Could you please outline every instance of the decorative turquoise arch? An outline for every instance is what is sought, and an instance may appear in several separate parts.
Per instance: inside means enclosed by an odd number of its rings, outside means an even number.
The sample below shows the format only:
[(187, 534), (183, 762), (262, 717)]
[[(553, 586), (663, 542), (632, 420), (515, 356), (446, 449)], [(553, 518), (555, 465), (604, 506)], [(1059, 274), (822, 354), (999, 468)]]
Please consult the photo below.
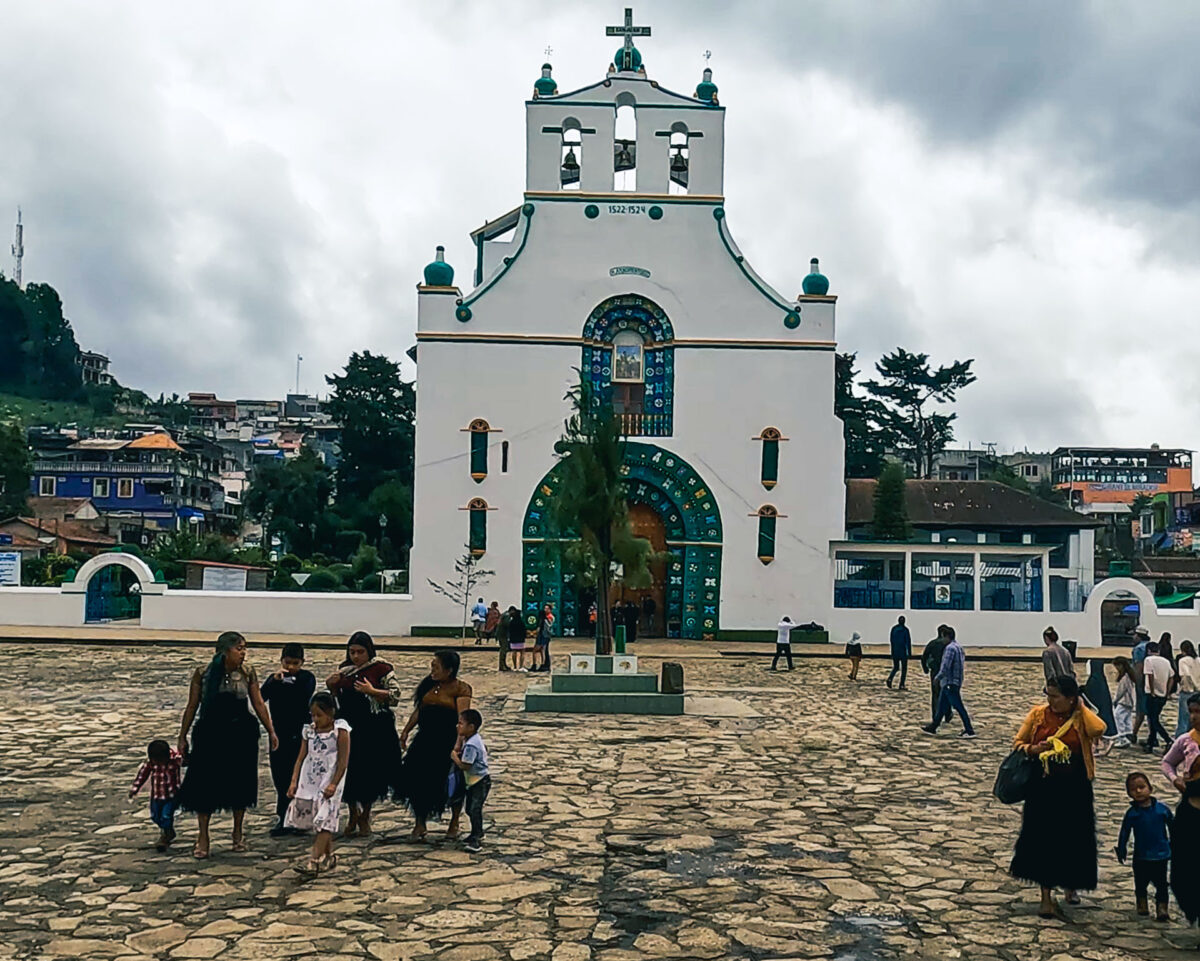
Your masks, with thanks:
[(674, 333), (670, 319), (657, 304), (637, 294), (625, 294), (607, 299), (592, 311), (584, 325), (581, 370), (590, 378), (592, 402), (597, 408), (612, 406), (613, 339), (624, 330), (634, 331), (642, 338), (645, 348), (644, 391), (641, 436), (671, 436), (673, 431)]
[[(683, 457), (653, 444), (626, 443), (625, 458), (627, 502), (651, 506), (664, 521), (668, 549), (674, 554), (668, 564), (665, 603), (668, 636), (700, 639), (717, 631), (719, 624), (722, 525), (719, 509), (710, 487)], [(579, 592), (572, 574), (563, 570), (557, 545), (572, 540), (571, 532), (555, 531), (549, 516), (560, 482), (557, 465), (541, 479), (529, 501), (522, 531), (523, 559), (523, 614), (532, 627), (542, 606), (550, 602), (565, 633), (573, 634), (579, 618)]]

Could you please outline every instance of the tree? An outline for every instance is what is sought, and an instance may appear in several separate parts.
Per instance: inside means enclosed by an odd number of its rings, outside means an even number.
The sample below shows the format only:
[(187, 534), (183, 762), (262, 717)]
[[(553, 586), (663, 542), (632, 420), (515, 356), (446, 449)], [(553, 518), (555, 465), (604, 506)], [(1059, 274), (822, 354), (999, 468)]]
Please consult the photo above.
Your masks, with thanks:
[(62, 303), (55, 289), (46, 284), (30, 284), (23, 290), (11, 281), (0, 279), (0, 388), (25, 396), (52, 399), (73, 400), (84, 396), (78, 363), (79, 349), (70, 322), (63, 316)]
[(365, 351), (352, 353), (343, 374), (327, 376), (326, 381), (333, 389), (324, 409), (341, 425), (340, 454), (337, 469), (338, 500), (351, 499), (365, 502), (377, 487), (396, 480), (411, 490), (415, 450), (415, 395), (413, 383), (401, 380), (399, 365), (384, 356)]
[(478, 566), (478, 559), (471, 551), (469, 545), (463, 545), (466, 549), (464, 555), (455, 561), (455, 579), (439, 583), (427, 578), (430, 587), (436, 592), (462, 606), (462, 637), (466, 638), (469, 605), (477, 587), (494, 576), (494, 571), (482, 569)]
[(911, 536), (911, 528), (909, 524), (905, 499), (906, 487), (906, 473), (903, 465), (896, 462), (889, 462), (879, 476), (874, 493), (872, 528), (872, 538), (882, 541), (907, 541)]
[(927, 478), (932, 475), (935, 458), (953, 439), (952, 423), (957, 415), (931, 411), (931, 405), (944, 405), (956, 400), (957, 392), (977, 380), (971, 369), (974, 360), (959, 361), (932, 370), (927, 354), (913, 354), (898, 348), (875, 364), (880, 379), (866, 382), (867, 391), (880, 402), (879, 422), (890, 448), (912, 466), (917, 476)]
[(309, 557), (318, 546), (331, 543), (339, 524), (328, 508), (334, 485), (332, 475), (317, 453), (306, 446), (297, 457), (289, 460), (270, 460), (256, 468), (252, 484), (246, 493), (244, 504), (246, 512), (264, 525), (264, 543), (270, 546), (274, 533), (282, 537), (287, 550)]
[(32, 466), (27, 442), (24, 433), (16, 423), (0, 427), (0, 519), (25, 513), (30, 484)]
[(597, 597), (597, 654), (612, 654), (612, 630), (609, 600), (613, 581), (619, 570), (626, 583), (642, 582), (649, 576), (650, 542), (634, 535), (630, 526), (623, 473), (625, 448), (618, 419), (593, 396), (588, 382), (576, 368), (579, 383), (566, 394), (574, 409), (565, 423), (563, 436), (554, 447), (559, 458), (559, 489), (550, 512), (551, 526), (565, 542), (573, 541), (563, 555), (585, 582), (595, 584)]
[(836, 416), (842, 420), (845, 453), (844, 460), (844, 475), (849, 478), (876, 478), (882, 468), (885, 436), (878, 426), (882, 411), (882, 404), (872, 397), (859, 395), (855, 389), (856, 376), (856, 353), (838, 353), (835, 359), (835, 385), (834, 408)]

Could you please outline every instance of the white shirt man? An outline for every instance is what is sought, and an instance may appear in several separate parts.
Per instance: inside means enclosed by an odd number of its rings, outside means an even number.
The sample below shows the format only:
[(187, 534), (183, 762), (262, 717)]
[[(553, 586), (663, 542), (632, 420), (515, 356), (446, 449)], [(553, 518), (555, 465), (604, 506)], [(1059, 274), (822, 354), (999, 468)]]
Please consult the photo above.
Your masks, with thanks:
[(1156, 653), (1148, 655), (1143, 665), (1145, 691), (1148, 696), (1163, 698), (1167, 697), (1171, 680), (1174, 674), (1171, 662), (1166, 658)]

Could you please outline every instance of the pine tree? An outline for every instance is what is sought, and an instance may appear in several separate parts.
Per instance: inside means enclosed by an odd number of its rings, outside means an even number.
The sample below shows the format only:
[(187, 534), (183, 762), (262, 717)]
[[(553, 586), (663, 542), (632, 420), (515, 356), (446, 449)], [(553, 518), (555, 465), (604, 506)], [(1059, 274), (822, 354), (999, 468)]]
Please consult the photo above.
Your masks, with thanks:
[(905, 500), (906, 476), (904, 466), (897, 462), (890, 462), (885, 466), (878, 479), (874, 495), (874, 510), (872, 524), (872, 537), (880, 541), (907, 541), (911, 535)]

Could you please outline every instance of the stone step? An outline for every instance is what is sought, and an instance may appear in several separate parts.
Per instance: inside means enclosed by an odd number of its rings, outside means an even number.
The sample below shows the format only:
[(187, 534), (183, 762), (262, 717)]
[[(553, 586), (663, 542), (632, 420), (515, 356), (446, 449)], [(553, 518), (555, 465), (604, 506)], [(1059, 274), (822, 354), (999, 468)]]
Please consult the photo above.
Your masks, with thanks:
[(657, 693), (658, 689), (657, 675), (645, 672), (630, 674), (600, 674), (556, 673), (551, 677), (551, 690), (556, 693)]
[(543, 712), (601, 714), (681, 715), (684, 711), (684, 694), (596, 692), (553, 693), (548, 685), (533, 685), (527, 691), (525, 697), (525, 711), (530, 712)]

